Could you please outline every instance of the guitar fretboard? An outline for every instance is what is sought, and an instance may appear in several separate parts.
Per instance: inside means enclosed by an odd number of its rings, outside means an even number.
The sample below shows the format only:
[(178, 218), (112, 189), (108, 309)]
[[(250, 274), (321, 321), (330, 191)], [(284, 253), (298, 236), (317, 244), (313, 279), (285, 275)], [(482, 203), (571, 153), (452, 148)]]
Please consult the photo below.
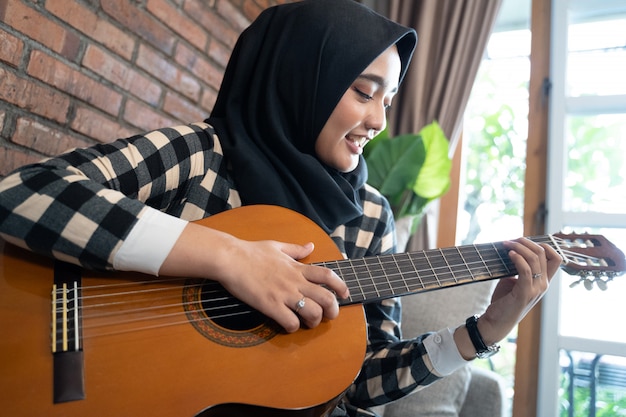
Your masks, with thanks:
[[(350, 291), (350, 298), (340, 301), (340, 305), (345, 305), (368, 302), (469, 283), (501, 278), (518, 274), (502, 242), (462, 246), (414, 252), (326, 262), (319, 264), (335, 271), (347, 284)], [(549, 236), (541, 236), (530, 239), (536, 242), (542, 242), (554, 246)]]

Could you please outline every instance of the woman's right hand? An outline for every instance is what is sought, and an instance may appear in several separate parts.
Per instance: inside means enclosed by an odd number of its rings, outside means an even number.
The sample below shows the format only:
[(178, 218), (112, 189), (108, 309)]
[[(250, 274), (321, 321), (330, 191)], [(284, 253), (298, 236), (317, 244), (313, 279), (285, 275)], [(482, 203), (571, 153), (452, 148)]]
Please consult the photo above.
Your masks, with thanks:
[[(219, 282), (235, 297), (274, 320), (288, 332), (293, 332), (299, 329), (302, 321), (307, 327), (315, 327), (324, 319), (335, 319), (339, 312), (337, 297), (345, 299), (348, 295), (348, 287), (332, 270), (318, 266), (304, 264), (297, 261), (309, 255), (314, 249), (313, 244), (302, 245), (270, 241), (246, 241), (216, 230), (191, 223), (186, 227), (158, 272), (162, 275), (197, 277), (213, 279)], [(298, 309), (297, 304), (304, 298), (304, 306)]]

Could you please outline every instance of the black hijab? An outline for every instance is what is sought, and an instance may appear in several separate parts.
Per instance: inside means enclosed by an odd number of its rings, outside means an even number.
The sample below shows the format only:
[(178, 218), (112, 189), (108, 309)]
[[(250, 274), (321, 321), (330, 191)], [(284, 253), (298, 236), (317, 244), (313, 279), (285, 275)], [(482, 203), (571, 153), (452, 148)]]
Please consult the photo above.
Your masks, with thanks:
[(335, 107), (345, 92), (366, 67), (391, 45), (397, 45), (401, 61), (401, 80), (404, 75), (417, 40), (415, 32), (391, 21), (352, 0), (306, 0), (266, 9), (240, 36), (230, 58), (214, 109), (207, 122), (215, 128), (227, 159), (231, 163), (235, 182), (243, 204), (272, 204), (290, 208), (304, 214), (328, 232), (362, 214), (358, 191), (367, 180), (367, 170), (363, 159), (353, 172), (344, 175), (317, 160), (314, 149), (315, 141)]

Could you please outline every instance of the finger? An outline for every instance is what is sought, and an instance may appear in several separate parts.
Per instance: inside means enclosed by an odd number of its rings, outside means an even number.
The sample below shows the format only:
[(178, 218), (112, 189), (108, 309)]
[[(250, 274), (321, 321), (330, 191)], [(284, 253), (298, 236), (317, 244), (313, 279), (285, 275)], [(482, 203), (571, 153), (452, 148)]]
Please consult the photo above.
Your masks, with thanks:
[(540, 278), (546, 273), (546, 264), (544, 248), (526, 238), (521, 238), (513, 241), (505, 242), (505, 247), (513, 251), (508, 254), (515, 263), (520, 278), (530, 278), (535, 277), (535, 279)]
[(296, 305), (295, 303), (290, 306), (284, 305), (274, 314), (270, 315), (269, 317), (275, 320), (287, 333), (292, 333), (300, 329), (301, 325), (300, 319), (298, 315), (294, 311)]
[(312, 285), (303, 291), (303, 292), (315, 305), (319, 307), (319, 317), (320, 321), (322, 317), (329, 319), (333, 319), (337, 317), (339, 313), (339, 307), (336, 296), (333, 292), (329, 291), (325, 288), (318, 285)]
[(340, 299), (346, 299), (349, 295), (349, 290), (346, 283), (333, 271), (330, 269), (313, 265), (303, 265), (302, 272), (304, 276), (309, 282), (326, 286), (331, 291), (335, 293)]
[(305, 325), (310, 328), (313, 328), (320, 324), (323, 317), (322, 307), (313, 300), (307, 297), (303, 297), (296, 303), (296, 307), (294, 311), (300, 318)]
[[(348, 288), (344, 281), (332, 270), (320, 266), (310, 265), (303, 265), (302, 275), (309, 281), (321, 285), (325, 285), (332, 291), (337, 294), (338, 298), (344, 299), (349, 296)], [(283, 244), (282, 251), (296, 260), (302, 259), (311, 254), (314, 249), (314, 244), (310, 242), (304, 245), (290, 244)]]
[(281, 250), (286, 254), (296, 260), (300, 260), (306, 257), (312, 253), (314, 249), (314, 243), (310, 242), (304, 245), (285, 243), (281, 243)]
[(554, 248), (546, 244), (540, 245), (543, 247), (545, 252), (547, 273), (548, 280), (551, 280), (554, 275), (560, 267), (563, 261), (563, 259)]

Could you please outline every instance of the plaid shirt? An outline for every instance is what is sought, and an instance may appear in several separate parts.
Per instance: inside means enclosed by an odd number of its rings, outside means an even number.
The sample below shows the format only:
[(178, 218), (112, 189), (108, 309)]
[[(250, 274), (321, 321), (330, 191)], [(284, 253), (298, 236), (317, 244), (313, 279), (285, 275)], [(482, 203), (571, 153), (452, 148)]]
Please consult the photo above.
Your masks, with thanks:
[[(212, 127), (204, 123), (162, 129), (114, 142), (78, 150), (20, 169), (0, 182), (0, 235), (6, 240), (35, 251), (93, 269), (112, 269), (114, 256), (147, 205), (191, 222), (238, 206), (240, 200), (224, 159), (219, 142)], [(333, 415), (372, 415), (367, 408), (401, 398), (422, 385), (427, 385), (440, 377), (433, 369), (423, 343), (427, 335), (411, 340), (402, 340), (399, 324), (401, 311), (398, 299), (390, 299), (365, 305), (369, 335), (367, 354), (361, 374), (349, 390), (343, 402)], [(387, 201), (373, 188), (366, 186), (360, 191), (365, 214), (332, 232), (331, 237), (345, 257), (354, 258), (391, 253), (394, 249), (394, 228), (392, 214)]]

